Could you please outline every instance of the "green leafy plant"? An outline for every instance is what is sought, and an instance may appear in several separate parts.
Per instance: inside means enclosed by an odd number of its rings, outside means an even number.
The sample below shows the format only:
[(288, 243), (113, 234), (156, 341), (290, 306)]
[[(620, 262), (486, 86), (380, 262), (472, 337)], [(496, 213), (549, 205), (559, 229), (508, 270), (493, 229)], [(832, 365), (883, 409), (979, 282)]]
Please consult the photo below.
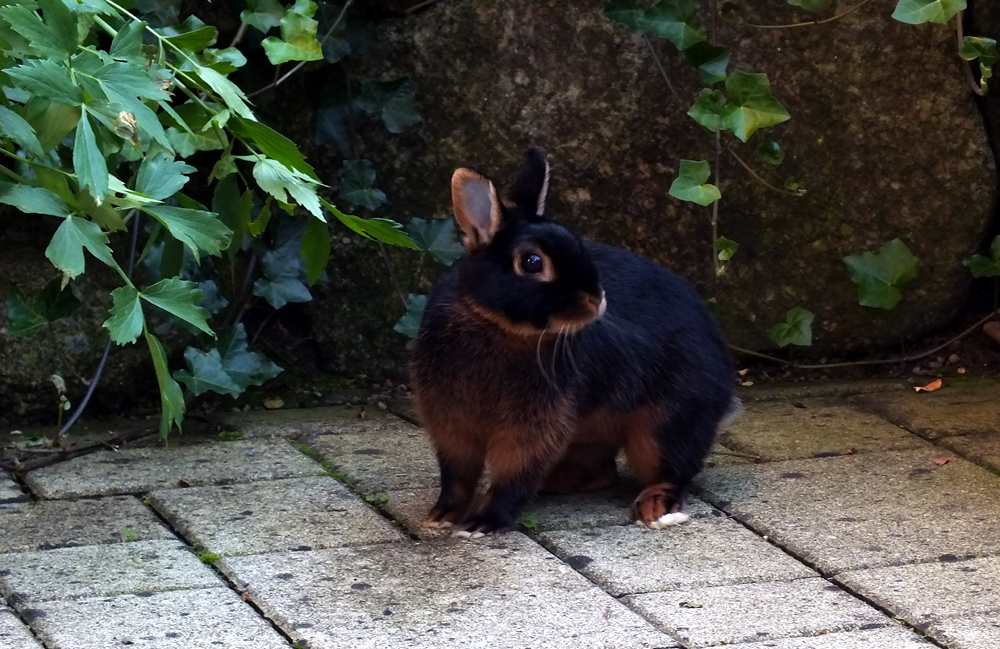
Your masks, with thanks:
[(910, 251), (902, 241), (897, 238), (886, 243), (876, 252), (867, 252), (843, 258), (852, 280), (859, 288), (859, 303), (864, 306), (892, 310), (902, 298), (901, 288), (917, 276), (920, 268), (920, 261)]
[(1000, 235), (992, 240), (989, 251), (991, 256), (987, 257), (982, 255), (976, 254), (964, 260), (962, 264), (969, 268), (975, 278), (985, 277), (1000, 277)]
[(788, 311), (785, 322), (779, 323), (770, 329), (768, 333), (771, 340), (781, 348), (791, 345), (802, 346), (810, 346), (812, 342), (812, 324), (816, 315), (800, 307), (796, 307)]

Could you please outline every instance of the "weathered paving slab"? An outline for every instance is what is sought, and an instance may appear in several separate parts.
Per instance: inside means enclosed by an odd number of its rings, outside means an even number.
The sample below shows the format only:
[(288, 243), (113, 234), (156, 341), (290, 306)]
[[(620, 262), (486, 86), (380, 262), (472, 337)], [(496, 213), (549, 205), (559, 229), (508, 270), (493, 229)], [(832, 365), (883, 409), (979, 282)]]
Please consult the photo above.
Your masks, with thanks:
[(0, 473), (0, 504), (23, 502), (29, 501), (30, 497), (22, 491), (19, 485), (14, 481), (9, 479), (2, 473)]
[(393, 433), (377, 434), (344, 434), (319, 436), (309, 443), (317, 453), (333, 470), (341, 474), (351, 486), (365, 493), (371, 493), (403, 489), (430, 488), (438, 485), (438, 465), (430, 442), (424, 432), (407, 423), (407, 427)]
[(14, 552), (26, 552), (76, 546), (127, 542), (136, 540), (175, 539), (174, 535), (137, 499), (130, 495), (89, 500), (69, 501), (43, 501), (27, 503), (15, 509), (0, 509), (0, 554)]
[(735, 451), (760, 456), (763, 461), (774, 461), (884, 451), (926, 448), (930, 446), (926, 441), (874, 415), (860, 410), (845, 403), (821, 399), (805, 399), (756, 404), (742, 413), (720, 437), (719, 441)]
[(738, 388), (738, 394), (745, 405), (750, 406), (756, 403), (770, 401), (815, 398), (837, 398), (886, 392), (900, 392), (912, 389), (904, 381), (890, 379), (888, 380), (842, 381), (806, 381), (798, 383), (782, 383)]
[(217, 586), (221, 583), (215, 573), (201, 562), (187, 547), (176, 541), (142, 541), (133, 543), (65, 548), (39, 552), (0, 554), (0, 592), (20, 609), (28, 603), (46, 600), (101, 596), (189, 588), (201, 588)]
[(961, 557), (1000, 554), (1000, 478), (956, 456), (941, 466), (933, 460), (941, 460), (942, 450), (933, 449), (724, 467), (707, 470), (696, 481), (701, 496), (742, 520), (783, 547), (827, 573), (932, 560), (946, 553)]
[(198, 547), (221, 556), (295, 550), (303, 550), (404, 540), (405, 536), (388, 521), (368, 507), (345, 487), (329, 476), (313, 477), (246, 484), (157, 491), (150, 495), (152, 505), (186, 538)]
[(780, 639), (727, 646), (727, 649), (933, 649), (934, 645), (906, 628), (896, 626), (855, 632), (842, 632), (816, 636)]
[(37, 603), (25, 612), (42, 640), (52, 649), (194, 649), (206, 647), (218, 647), (222, 649), (289, 649), (290, 645), (270, 625), (228, 588), (209, 588), (67, 601)]
[(889, 618), (823, 579), (812, 578), (632, 595), (622, 598), (626, 603), (665, 630), (679, 638), (686, 646), (700, 647), (874, 628), (894, 624)]
[(934, 562), (844, 573), (837, 576), (836, 580), (914, 625), (924, 625), (950, 618), (958, 618), (971, 615), (992, 615), (994, 620), (1000, 620), (1000, 556), (959, 561), (950, 556)]
[(995, 472), (1000, 472), (1000, 422), (997, 422), (998, 431), (990, 434), (961, 436), (952, 437), (941, 440), (941, 445), (960, 454), (967, 459)]
[(723, 517), (695, 518), (682, 525), (663, 530), (647, 530), (634, 525), (596, 529), (542, 532), (539, 541), (552, 552), (613, 595), (618, 596), (628, 594), (774, 580), (816, 577), (816, 573), (734, 521)]
[(15, 614), (0, 603), (0, 646), (4, 649), (43, 649), (41, 644), (37, 641), (28, 629)]
[(391, 413), (370, 405), (362, 406), (339, 406), (315, 408), (222, 413), (217, 413), (212, 416), (213, 423), (223, 428), (242, 433), (249, 437), (312, 437), (320, 435), (351, 433), (395, 433), (413, 426)]
[(1000, 612), (987, 615), (978, 615), (944, 619), (930, 624), (927, 628), (928, 634), (951, 648), (958, 649), (994, 649), (1000, 646)]
[(53, 499), (149, 492), (156, 489), (213, 484), (240, 483), (324, 474), (325, 470), (284, 439), (224, 442), (163, 448), (141, 448), (98, 452), (39, 469), (27, 475), (26, 482), (33, 491), (43, 498)]
[(315, 649), (395, 648), (424, 649), (458, 646), (523, 649), (678, 647), (677, 643), (519, 533), (497, 536), (471, 542), (378, 545), (293, 553), (226, 558), (217, 565), (272, 619), (296, 641)]
[(947, 436), (996, 432), (1000, 421), (1000, 384), (968, 385), (946, 386), (938, 391), (929, 393), (917, 393), (910, 391), (891, 394), (868, 395), (854, 398), (857, 403), (895, 424), (928, 439), (936, 439)]

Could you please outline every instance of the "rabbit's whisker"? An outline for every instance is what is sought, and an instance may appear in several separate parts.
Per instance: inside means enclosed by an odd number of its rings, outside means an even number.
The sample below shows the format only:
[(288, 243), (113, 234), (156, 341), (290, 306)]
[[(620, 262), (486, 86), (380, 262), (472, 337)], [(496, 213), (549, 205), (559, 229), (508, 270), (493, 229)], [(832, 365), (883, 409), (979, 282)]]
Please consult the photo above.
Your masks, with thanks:
[(544, 379), (554, 389), (555, 385), (546, 372), (543, 365), (541, 355), (541, 344), (548, 330), (548, 326), (540, 333), (536, 347), (536, 359), (537, 365)]

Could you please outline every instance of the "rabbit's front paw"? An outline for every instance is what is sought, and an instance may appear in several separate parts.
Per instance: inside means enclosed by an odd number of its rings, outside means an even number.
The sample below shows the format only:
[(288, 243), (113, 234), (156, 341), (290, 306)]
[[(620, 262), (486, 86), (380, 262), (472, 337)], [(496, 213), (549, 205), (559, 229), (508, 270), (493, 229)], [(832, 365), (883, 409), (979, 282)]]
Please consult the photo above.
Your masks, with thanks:
[(437, 506), (434, 506), (429, 513), (424, 525), (429, 528), (445, 528), (450, 527), (456, 524), (462, 519), (464, 512), (456, 509), (448, 509)]
[(510, 528), (509, 523), (489, 514), (477, 514), (466, 520), (454, 534), (454, 536), (465, 538), (479, 538), (487, 534), (507, 532)]
[(641, 492), (632, 505), (633, 514), (638, 526), (654, 529), (660, 529), (681, 524), (687, 521), (691, 517), (682, 511), (682, 504), (677, 497), (677, 491), (673, 484), (665, 482), (648, 487)]

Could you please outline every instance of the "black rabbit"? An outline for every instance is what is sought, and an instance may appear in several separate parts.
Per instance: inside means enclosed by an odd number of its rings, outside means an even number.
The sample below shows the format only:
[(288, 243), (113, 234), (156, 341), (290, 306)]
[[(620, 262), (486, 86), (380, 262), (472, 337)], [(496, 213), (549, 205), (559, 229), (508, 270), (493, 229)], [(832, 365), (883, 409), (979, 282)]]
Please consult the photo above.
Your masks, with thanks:
[[(467, 251), (431, 292), (411, 360), (411, 382), (419, 415), (434, 444), (441, 472), (441, 495), (428, 516), (427, 526), (458, 525), (458, 535), (473, 536), (511, 529), (524, 505), (540, 488), (558, 492), (603, 488), (615, 482), (615, 455), (623, 448), (634, 473), (645, 487), (631, 506), (637, 522), (656, 529), (688, 520), (682, 509), (686, 487), (701, 468), (721, 422), (736, 409), (731, 359), (717, 325), (694, 290), (681, 278), (632, 253), (599, 243), (587, 242), (544, 218), (549, 169), (542, 151), (531, 149), (508, 202), (501, 202), (491, 181), (472, 170), (458, 169), (451, 180), (454, 211)], [(489, 466), (491, 486), (478, 506), (471, 509), (484, 464)]]

